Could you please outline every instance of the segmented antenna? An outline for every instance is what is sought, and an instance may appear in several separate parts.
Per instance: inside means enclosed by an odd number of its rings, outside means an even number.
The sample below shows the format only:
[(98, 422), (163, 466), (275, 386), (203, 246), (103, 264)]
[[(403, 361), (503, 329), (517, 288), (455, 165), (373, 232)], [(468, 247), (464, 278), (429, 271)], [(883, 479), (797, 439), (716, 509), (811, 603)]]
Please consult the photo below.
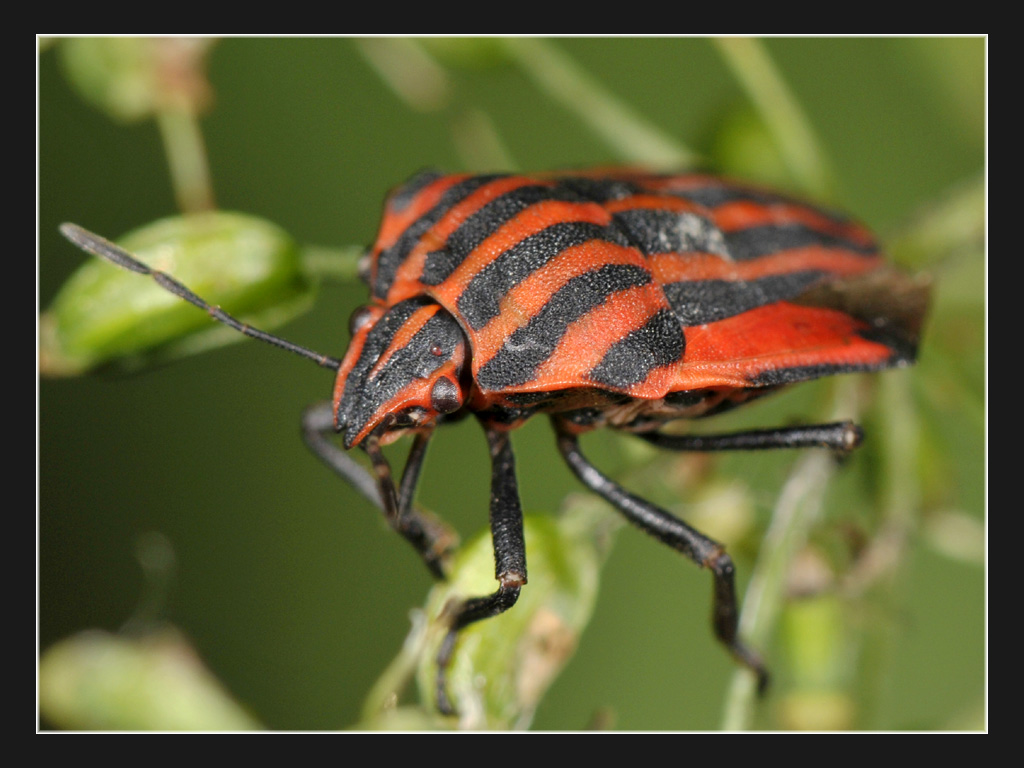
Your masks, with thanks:
[(70, 241), (82, 249), (127, 270), (151, 277), (164, 289), (205, 311), (215, 320), (222, 323), (247, 336), (273, 345), (313, 361), (322, 367), (339, 370), (340, 360), (324, 355), (241, 322), (218, 307), (210, 304), (172, 277), (161, 271), (152, 269), (115, 244), (75, 224), (65, 223), (60, 226), (61, 233)]

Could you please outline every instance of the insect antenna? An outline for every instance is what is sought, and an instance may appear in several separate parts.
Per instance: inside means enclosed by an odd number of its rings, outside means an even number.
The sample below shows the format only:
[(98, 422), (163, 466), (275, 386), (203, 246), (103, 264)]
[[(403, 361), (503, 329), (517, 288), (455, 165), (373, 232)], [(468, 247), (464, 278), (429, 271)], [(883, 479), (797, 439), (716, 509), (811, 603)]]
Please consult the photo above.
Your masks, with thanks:
[(75, 224), (65, 223), (60, 226), (61, 233), (71, 242), (82, 249), (127, 270), (152, 277), (164, 289), (205, 311), (214, 319), (249, 337), (268, 343), (313, 361), (322, 367), (339, 370), (341, 360), (324, 355), (244, 323), (217, 307), (210, 304), (168, 274), (151, 268), (115, 244)]

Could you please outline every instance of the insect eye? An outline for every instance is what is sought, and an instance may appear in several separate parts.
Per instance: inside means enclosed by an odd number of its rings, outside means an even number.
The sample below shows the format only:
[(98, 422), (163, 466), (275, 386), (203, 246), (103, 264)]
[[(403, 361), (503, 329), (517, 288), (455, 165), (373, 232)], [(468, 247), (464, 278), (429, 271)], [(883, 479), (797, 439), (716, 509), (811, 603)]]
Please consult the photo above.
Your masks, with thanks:
[(438, 414), (447, 414), (458, 410), (462, 403), (462, 399), (457, 385), (450, 379), (446, 377), (442, 377), (437, 380), (433, 386), (431, 394), (431, 406)]
[(372, 311), (367, 305), (354, 310), (349, 319), (349, 331), (351, 336), (353, 336), (370, 322), (372, 317)]

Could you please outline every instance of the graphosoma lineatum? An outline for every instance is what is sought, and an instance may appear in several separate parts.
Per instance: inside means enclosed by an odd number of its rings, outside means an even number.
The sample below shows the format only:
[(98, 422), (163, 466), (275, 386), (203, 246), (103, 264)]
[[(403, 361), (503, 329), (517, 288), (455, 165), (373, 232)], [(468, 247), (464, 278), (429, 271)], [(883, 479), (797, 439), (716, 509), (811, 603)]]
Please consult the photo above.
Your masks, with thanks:
[[(371, 291), (371, 302), (351, 315), (351, 345), (341, 361), (241, 324), (166, 275), (152, 270), (117, 247), (71, 224), (62, 229), (78, 245), (133, 271), (152, 275), (161, 285), (236, 329), (337, 370), (332, 403), (311, 407), (303, 419), (303, 433), (311, 450), (382, 510), (389, 523), (413, 545), (436, 578), (445, 578), (448, 530), (413, 507), (413, 497), (428, 442), (435, 426), (473, 413), (484, 429), (492, 456), (490, 521), (499, 587), (493, 594), (467, 598), (452, 614), (450, 629), (438, 655), (437, 705), (451, 713), (444, 677), (461, 628), (512, 608), (528, 578), (521, 511), (509, 432), (534, 414), (547, 413), (553, 421), (559, 451), (576, 476), (637, 526), (714, 573), (714, 632), (738, 660), (756, 673), (763, 688), (768, 675), (759, 655), (738, 639), (733, 563), (721, 547), (668, 512), (630, 493), (596, 469), (579, 450), (578, 435), (601, 426), (624, 430), (668, 449), (705, 451), (820, 446), (846, 451), (858, 445), (861, 431), (850, 422), (696, 437), (662, 434), (665, 422), (717, 414), (796, 382), (846, 372), (879, 370), (913, 363), (928, 289), (886, 266), (871, 233), (846, 217), (767, 191), (702, 174), (669, 175), (623, 170), (536, 174), (420, 174), (390, 193), (377, 239), (360, 269)], [(397, 485), (381, 447), (408, 432), (416, 437)], [(337, 432), (346, 448), (362, 447), (371, 459), (372, 476), (329, 439)]]

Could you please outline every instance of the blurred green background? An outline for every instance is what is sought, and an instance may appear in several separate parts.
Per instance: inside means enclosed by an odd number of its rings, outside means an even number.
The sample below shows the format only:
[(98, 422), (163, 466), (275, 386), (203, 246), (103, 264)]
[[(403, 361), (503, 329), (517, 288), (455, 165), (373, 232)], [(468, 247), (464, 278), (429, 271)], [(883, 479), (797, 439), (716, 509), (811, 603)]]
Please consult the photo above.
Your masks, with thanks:
[[(84, 628), (118, 629), (156, 593), (167, 600), (159, 613), (186, 633), (216, 677), (264, 724), (274, 729), (333, 729), (356, 724), (362, 699), (398, 648), (431, 582), (421, 563), (374, 511), (308, 454), (297, 435), (301, 409), (331, 393), (330, 373), (251, 342), (192, 357), (143, 374), (39, 381), (38, 625), (40, 650)], [(351, 246), (373, 241), (385, 192), (424, 166), (450, 170), (537, 169), (622, 163), (638, 159), (605, 137), (492, 42), (432, 40), (432, 79), (398, 76), (413, 90), (403, 97), (371, 62), (396, 61), (395, 51), (346, 39), (231, 39), (218, 42), (208, 54), (211, 106), (201, 121), (217, 205), (274, 221), (302, 245)], [(855, 705), (854, 728), (979, 728), (985, 718), (985, 573), (975, 540), (984, 522), (984, 289), (981, 250), (958, 231), (906, 260), (938, 277), (935, 311), (927, 327), (921, 365), (904, 378), (911, 390), (924, 454), (913, 482), (921, 521), (901, 558), (897, 586), (879, 600), (856, 600), (848, 614), (857, 634), (884, 633), (885, 641), (869, 645), (848, 692)], [(764, 45), (820, 142), (829, 201), (856, 215), (892, 242), (960, 185), (980, 181), (985, 159), (985, 40), (976, 38), (856, 39), (768, 39)], [(605, 568), (595, 613), (574, 658), (538, 710), (534, 728), (585, 729), (602, 712), (621, 729), (718, 729), (733, 664), (709, 636), (710, 577), (636, 531), (621, 531)], [(159, 133), (152, 121), (117, 122), (83, 101), (68, 83), (58, 43), (39, 54), (39, 297), (41, 310), (86, 256), (59, 237), (58, 224), (71, 220), (111, 238), (177, 210)], [(550, 42), (620, 105), (716, 167), (801, 189), (801, 179), (779, 168), (737, 79), (709, 40), (682, 38), (571, 38)], [(486, 526), (489, 470), (485, 443), (477, 425), (467, 422), (439, 432), (425, 470), (419, 498), (469, 537)], [(537, 419), (515, 435), (521, 491), (527, 512), (553, 512), (578, 485), (556, 458), (550, 427)], [(754, 531), (732, 547), (743, 585), (756, 555), (756, 530), (764, 526), (792, 456), (746, 455), (715, 461), (715, 478), (739, 481), (757, 510)], [(367, 296), (358, 283), (324, 281), (315, 308), (280, 331), (287, 338), (337, 357), (345, 350), (348, 316)], [(878, 472), (868, 447), (840, 470), (825, 524), (835, 530), (871, 529), (870, 484)], [(815, 383), (718, 421), (720, 430), (816, 418), (824, 390)], [(147, 588), (134, 552), (155, 531), (173, 548), (177, 568), (167, 590)], [(780, 678), (758, 713), (757, 727), (785, 727), (779, 703), (787, 694), (784, 655), (776, 644), (763, 649)], [(626, 439), (596, 434), (585, 443), (595, 462), (612, 472), (631, 465)], [(886, 424), (869, 415), (870, 438)]]

